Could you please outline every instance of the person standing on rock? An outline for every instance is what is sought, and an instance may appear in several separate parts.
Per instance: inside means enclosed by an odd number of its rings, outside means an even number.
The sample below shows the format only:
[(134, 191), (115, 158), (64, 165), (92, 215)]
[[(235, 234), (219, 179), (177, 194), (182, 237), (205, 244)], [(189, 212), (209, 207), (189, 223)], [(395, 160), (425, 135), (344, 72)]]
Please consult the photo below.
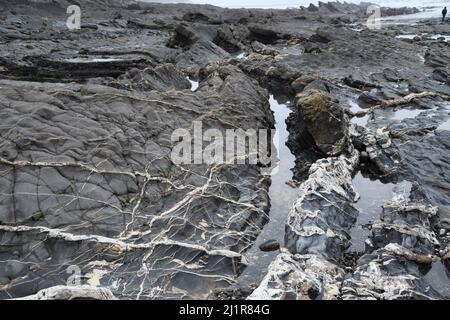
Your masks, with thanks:
[(447, 14), (447, 7), (444, 7), (443, 11), (442, 12), (442, 17), (443, 15), (442, 22), (444, 22)]

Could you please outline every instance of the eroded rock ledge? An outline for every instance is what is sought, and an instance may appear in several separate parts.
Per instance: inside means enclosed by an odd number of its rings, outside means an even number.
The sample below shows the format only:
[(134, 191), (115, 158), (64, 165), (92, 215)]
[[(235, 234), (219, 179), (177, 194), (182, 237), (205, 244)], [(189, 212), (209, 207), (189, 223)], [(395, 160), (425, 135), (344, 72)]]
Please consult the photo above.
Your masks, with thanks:
[(295, 204), (289, 216), (286, 226), (285, 244), (290, 253), (281, 253), (269, 268), (269, 272), (259, 287), (249, 298), (255, 299), (337, 299), (340, 295), (341, 282), (345, 273), (339, 265), (349, 241), (348, 232), (356, 219), (357, 211), (352, 205), (357, 195), (352, 184), (351, 175), (359, 160), (359, 151), (353, 150), (349, 157), (345, 156), (320, 160), (311, 167), (309, 177), (299, 188), (299, 198)]
[[(78, 266), (84, 278), (98, 286), (109, 287), (117, 298), (204, 297), (216, 286), (227, 286), (246, 263), (242, 254), (258, 233), (266, 218), (267, 202), (267, 182), (256, 165), (181, 166), (170, 162), (171, 132), (182, 127), (192, 130), (192, 122), (201, 118), (204, 125), (220, 128), (272, 127), (273, 120), (267, 109), (267, 93), (236, 68), (231, 66), (214, 66), (209, 68), (204, 81), (207, 90), (201, 89), (194, 94), (189, 89), (165, 92), (117, 89), (102, 85), (52, 84), (2, 80), (0, 101), (2, 117), (2, 155), (0, 159), (2, 212), (0, 228), (2, 251), (0, 297), (5, 298), (27, 296), (54, 284), (64, 284), (67, 277), (66, 269), (72, 265)], [(227, 111), (232, 104), (234, 113)]]
[[(351, 180), (351, 173), (357, 163), (344, 158), (331, 158), (326, 160), (321, 160), (312, 166), (309, 180), (300, 186), (300, 196), (291, 213), (286, 228), (286, 246), (289, 250), (280, 254), (270, 267), (268, 273), (258, 288), (250, 295), (249, 299), (384, 299), (441, 299), (446, 297), (432, 288), (423, 274), (423, 268), (431, 268), (432, 263), (440, 263), (441, 259), (435, 249), (439, 242), (431, 228), (430, 220), (437, 214), (438, 208), (412, 202), (406, 195), (396, 195), (392, 200), (384, 204), (381, 215), (382, 223), (372, 225), (372, 233), (366, 243), (366, 253), (357, 261), (357, 265), (351, 270), (343, 266), (343, 254), (348, 246), (349, 237), (346, 233), (355, 221), (358, 210), (353, 207), (355, 193)], [(330, 165), (339, 166), (339, 170), (330, 170)], [(441, 258), (444, 263), (448, 258), (443, 253)], [(359, 153), (355, 152), (353, 159), (357, 159)]]

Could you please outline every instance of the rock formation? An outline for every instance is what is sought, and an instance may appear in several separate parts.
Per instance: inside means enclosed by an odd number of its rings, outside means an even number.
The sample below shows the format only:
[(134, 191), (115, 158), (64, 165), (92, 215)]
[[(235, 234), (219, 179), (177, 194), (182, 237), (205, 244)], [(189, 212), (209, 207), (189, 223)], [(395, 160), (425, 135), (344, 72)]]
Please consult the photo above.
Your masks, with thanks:
[[(448, 24), (439, 24), (435, 18), (385, 24), (380, 31), (365, 28), (367, 3), (355, 4), (335, 2), (284, 10), (230, 9), (190, 4), (164, 4), (111, 0), (77, 0), (82, 12), (80, 30), (70, 30), (67, 26), (69, 0), (0, 0), (0, 243), (0, 299), (163, 299), (226, 297), (276, 299), (449, 299), (450, 293), (449, 267), (450, 263), (449, 84), (450, 47), (445, 36), (450, 30)], [(283, 224), (284, 242), (267, 242), (263, 249), (277, 255), (261, 283), (242, 287), (239, 279), (250, 262), (248, 255), (269, 218), (271, 178), (264, 163), (206, 162), (176, 163), (171, 156), (179, 141), (172, 138), (177, 129), (193, 136), (196, 123), (202, 122), (202, 130), (215, 129), (222, 135), (229, 130), (273, 130), (276, 120), (269, 107), (269, 93), (285, 101), (293, 111), (287, 119), (288, 146), (296, 158), (293, 181), (284, 181), (298, 190), (297, 202), (286, 204), (288, 218)], [(362, 195), (353, 181), (357, 173), (384, 183), (397, 184), (405, 180), (412, 185), (411, 192), (386, 196), (366, 224), (358, 221), (372, 210), (357, 206)], [(354, 228), (367, 230), (363, 250), (352, 251)], [(397, 15), (417, 12), (414, 8), (381, 9), (384, 14)], [(204, 141), (197, 154), (203, 155), (209, 141)], [(200, 83), (194, 92), (189, 80)]]

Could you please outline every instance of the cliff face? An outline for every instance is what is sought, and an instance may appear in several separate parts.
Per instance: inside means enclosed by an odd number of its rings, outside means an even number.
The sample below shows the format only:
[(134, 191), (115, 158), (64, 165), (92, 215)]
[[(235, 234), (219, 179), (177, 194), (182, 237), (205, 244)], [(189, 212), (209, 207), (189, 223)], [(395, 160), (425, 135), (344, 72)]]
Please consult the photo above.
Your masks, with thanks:
[[(0, 298), (64, 298), (127, 299), (224, 297), (239, 291), (241, 299), (250, 293), (239, 278), (250, 261), (248, 253), (268, 219), (270, 178), (263, 163), (176, 163), (171, 155), (179, 141), (171, 138), (178, 129), (193, 136), (197, 123), (224, 136), (227, 130), (271, 130), (275, 121), (269, 106), (269, 91), (287, 98), (293, 111), (287, 122), (290, 134), (288, 145), (296, 157), (295, 184), (299, 197), (289, 212), (282, 251), (251, 298), (347, 299), (448, 298), (450, 282), (444, 271), (449, 257), (449, 174), (448, 82), (450, 50), (443, 38), (422, 35), (414, 40), (399, 40), (396, 35), (409, 33), (434, 35), (450, 31), (448, 26), (431, 21), (414, 25), (384, 25), (382, 30), (365, 29), (365, 5), (343, 4), (323, 4), (295, 10), (234, 10), (187, 4), (160, 4), (117, 1), (77, 1), (81, 11), (81, 30), (68, 30), (67, 1), (0, 1), (0, 189)], [(358, 219), (366, 213), (357, 205), (359, 192), (351, 179), (358, 170), (372, 178), (395, 184), (405, 179), (414, 187), (402, 198), (392, 194), (370, 223), (364, 252), (351, 251), (353, 229), (362, 227)], [(187, 77), (200, 83), (194, 92)], [(411, 13), (409, 8), (395, 13)]]

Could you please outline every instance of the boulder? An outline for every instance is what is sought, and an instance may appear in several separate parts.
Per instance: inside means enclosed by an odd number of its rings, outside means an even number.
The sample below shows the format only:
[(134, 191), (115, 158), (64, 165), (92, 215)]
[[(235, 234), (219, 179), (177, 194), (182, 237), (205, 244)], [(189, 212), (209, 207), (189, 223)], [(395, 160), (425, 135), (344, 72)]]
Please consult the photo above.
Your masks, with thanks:
[(300, 94), (296, 95), (296, 103), (299, 112), (306, 124), (307, 129), (312, 136), (318, 148), (324, 153), (330, 156), (335, 156), (341, 154), (344, 150), (348, 141), (348, 119), (338, 101), (328, 93), (320, 90), (313, 89)]
[(278, 241), (274, 240), (270, 240), (263, 242), (259, 247), (261, 251), (267, 252), (279, 250), (280, 248), (280, 244)]

